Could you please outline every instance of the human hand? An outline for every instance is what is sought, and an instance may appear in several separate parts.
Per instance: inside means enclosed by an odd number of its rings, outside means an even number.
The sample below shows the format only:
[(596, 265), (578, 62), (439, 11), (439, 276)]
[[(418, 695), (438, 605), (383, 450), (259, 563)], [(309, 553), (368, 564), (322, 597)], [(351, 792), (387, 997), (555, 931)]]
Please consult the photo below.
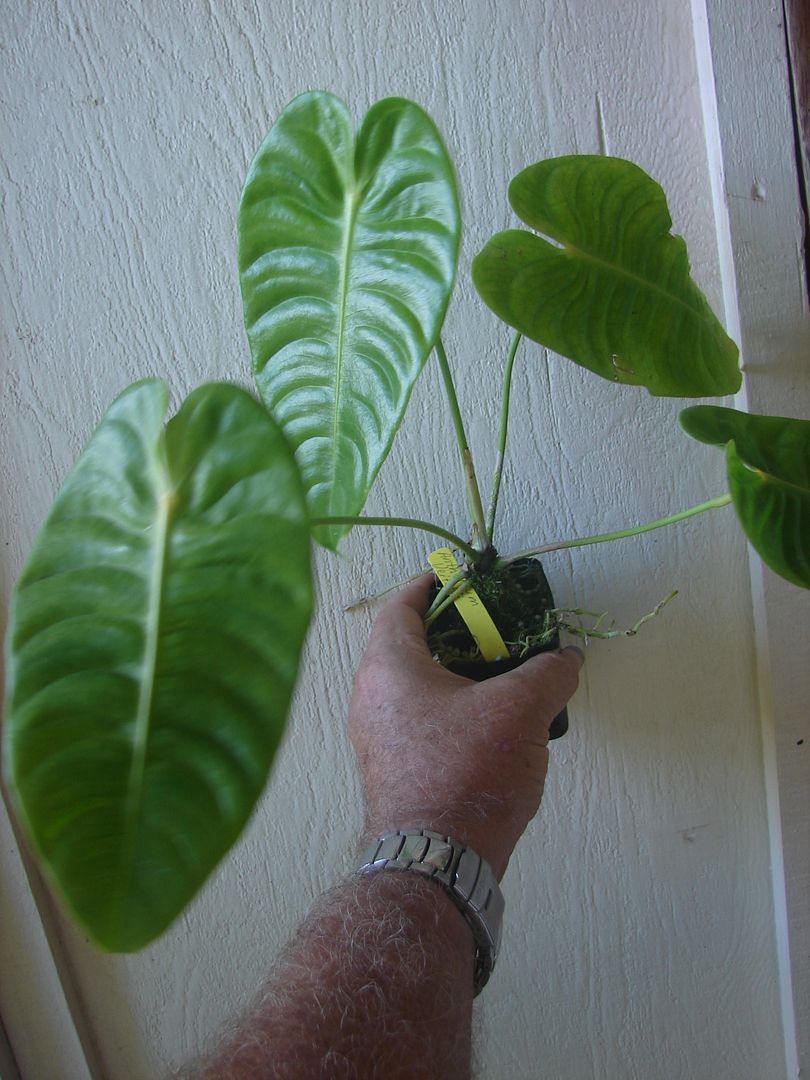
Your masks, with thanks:
[(548, 766), (548, 728), (575, 690), (583, 656), (576, 648), (533, 656), (522, 667), (479, 684), (449, 672), (434, 661), (426, 645), (423, 619), (431, 578), (428, 574), (399, 592), (380, 612), (358, 670), (348, 721), (349, 734), (359, 761), (367, 795), (369, 831), (379, 834), (408, 826), (428, 827), (460, 840), (487, 860), (500, 880), (515, 845), (539, 807)]

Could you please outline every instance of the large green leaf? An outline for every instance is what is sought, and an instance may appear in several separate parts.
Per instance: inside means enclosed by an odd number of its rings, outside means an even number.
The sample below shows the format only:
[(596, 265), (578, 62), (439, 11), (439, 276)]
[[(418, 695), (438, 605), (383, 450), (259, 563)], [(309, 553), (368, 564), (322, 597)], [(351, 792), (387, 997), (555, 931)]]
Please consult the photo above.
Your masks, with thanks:
[[(293, 100), (275, 123), (250, 166), (239, 210), (239, 261), (246, 325), (259, 392), (295, 447), (314, 517), (358, 515), (394, 437), (414, 384), (440, 331), (456, 271), (460, 222), (453, 170), (440, 137), (429, 117), (414, 103), (394, 98), (379, 101), (367, 114), (356, 138), (344, 103), (328, 93), (307, 93)], [(332, 548), (350, 526), (319, 530), (319, 539)]]
[(787, 580), (802, 587), (810, 588), (810, 421), (745, 413), (723, 407), (697, 406), (681, 411), (680, 421), (685, 431), (700, 441), (725, 448), (728, 480), (735, 510), (748, 539), (766, 564)]
[(724, 331), (690, 274), (684, 239), (670, 234), (672, 224), (663, 189), (636, 165), (619, 158), (579, 155), (548, 159), (524, 170), (513, 179), (508, 192), (512, 208), (525, 223), (553, 241), (516, 229), (495, 235), (473, 261), (473, 278), (480, 295), (498, 316), (527, 336), (613, 382), (644, 385), (654, 395), (683, 396), (726, 395), (738, 390), (740, 383), (737, 348)]
[(243, 390), (223, 384), (205, 385), (192, 394), (164, 430), (167, 389), (160, 381), (146, 381), (129, 387), (110, 407), (56, 499), (16, 588), (9, 640), (9, 683), (4, 738), (4, 770), (18, 812), (60, 894), (95, 941), (108, 950), (131, 951), (153, 940), (187, 904), (243, 827), (263, 786), (282, 732), (311, 608), (310, 547), (304, 493), (291, 450), (273, 419)]

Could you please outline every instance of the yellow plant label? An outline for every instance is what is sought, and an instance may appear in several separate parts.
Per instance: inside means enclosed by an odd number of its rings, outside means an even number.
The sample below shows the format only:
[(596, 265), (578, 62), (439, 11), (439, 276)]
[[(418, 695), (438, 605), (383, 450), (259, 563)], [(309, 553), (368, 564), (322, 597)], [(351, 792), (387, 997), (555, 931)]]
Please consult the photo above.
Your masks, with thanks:
[[(488, 661), (504, 658), (509, 655), (509, 651), (484, 604), (473, 588), (469, 587), (454, 602), (458, 611), (476, 642), (483, 658)], [(447, 584), (460, 568), (451, 550), (446, 547), (438, 549), (428, 556), (428, 561), (443, 585)]]

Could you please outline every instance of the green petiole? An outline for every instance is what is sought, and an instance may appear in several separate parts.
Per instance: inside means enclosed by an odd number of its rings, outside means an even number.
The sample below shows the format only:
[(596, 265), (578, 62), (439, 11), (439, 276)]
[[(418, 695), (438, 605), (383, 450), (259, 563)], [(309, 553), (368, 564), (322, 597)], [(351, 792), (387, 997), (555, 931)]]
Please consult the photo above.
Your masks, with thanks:
[(472, 583), (468, 576), (457, 584), (453, 591), (449, 592), (438, 606), (425, 616), (425, 627), (431, 625), (442, 612), (455, 603), (457, 599), (467, 591), (471, 587)]
[(427, 620), (431, 618), (437, 608), (442, 604), (445, 599), (453, 590), (458, 583), (463, 580), (466, 575), (465, 569), (460, 568), (441, 588), (437, 593), (426, 613), (425, 618)]
[(730, 493), (712, 499), (683, 511), (658, 519), (650, 523), (628, 529), (570, 540), (554, 542), (535, 548), (522, 551), (500, 560), (500, 565), (507, 565), (518, 560), (569, 548), (592, 545), (638, 535), (672, 524), (711, 509), (728, 505), (732, 500)]
[(471, 453), (465, 431), (455, 388), (447, 356), (440, 338), (438, 338), (434, 347), (442, 375), (462, 461), (470, 510), (473, 522), (475, 547), (482, 550), (486, 547), (488, 535), (482, 502)]
[(507, 358), (504, 375), (502, 394), (498, 446), (498, 454), (493, 478), (487, 522), (487, 536), (489, 544), (493, 543), (494, 530), (500, 489), (505, 457), (508, 427), (511, 389), (513, 366), (522, 335), (517, 331), (512, 340)]
[(314, 518), (309, 521), (312, 527), (347, 524), (352, 525), (387, 526), (412, 528), (429, 533), (445, 540), (461, 551), (474, 563), (481, 555), (472, 546), (453, 533), (429, 522), (419, 519), (412, 519), (395, 517), (355, 516), (335, 516), (329, 517)]

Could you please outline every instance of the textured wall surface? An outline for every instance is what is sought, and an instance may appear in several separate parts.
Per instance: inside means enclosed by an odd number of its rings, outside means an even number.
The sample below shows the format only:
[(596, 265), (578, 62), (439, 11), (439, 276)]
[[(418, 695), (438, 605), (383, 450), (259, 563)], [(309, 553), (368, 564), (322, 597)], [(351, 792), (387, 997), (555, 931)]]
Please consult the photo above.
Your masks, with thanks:
[[(343, 0), (339, 3), (51, 0), (6, 0), (0, 78), (4, 226), (0, 290), (3, 380), (0, 456), (3, 601), (56, 487), (110, 398), (130, 380), (154, 373), (168, 378), (177, 400), (202, 380), (250, 381), (235, 271), (234, 217), (245, 166), (273, 118), (292, 95), (311, 86), (333, 89), (360, 115), (378, 97), (396, 93), (417, 99), (434, 116), (456, 161), (466, 223), (460, 281), (444, 333), (485, 485), (492, 465), (499, 371), (510, 337), (473, 297), (466, 268), (487, 235), (510, 222), (506, 182), (519, 167), (551, 153), (608, 151), (635, 159), (664, 184), (699, 280), (716, 302), (722, 293), (690, 6), (662, 0), (464, 0)], [(545, 803), (505, 878), (507, 917), (501, 966), (478, 1006), (480, 1076), (488, 1079), (759, 1080), (784, 1076), (768, 864), (768, 843), (746, 551), (727, 510), (642, 539), (549, 557), (547, 567), (560, 603), (606, 609), (627, 625), (677, 586), (681, 596), (636, 639), (593, 644), (571, 713), (572, 731), (554, 750)], [(285, 746), (269, 788), (242, 840), (189, 911), (163, 939), (136, 957), (101, 957), (68, 925), (63, 932), (110, 1080), (143, 1080), (160, 1075), (203, 1047), (222, 1020), (244, 1004), (315, 894), (348, 868), (361, 820), (359, 786), (342, 728), (353, 673), (370, 619), (341, 613), (342, 603), (418, 569), (426, 555), (422, 537), (355, 530), (337, 558), (316, 555), (320, 600)], [(529, 346), (516, 373), (510, 462), (505, 476), (500, 541), (505, 549), (614, 528), (688, 506), (723, 490), (719, 456), (684, 440), (674, 422), (680, 404), (605, 383)], [(429, 365), (367, 510), (432, 518), (465, 533), (464, 501), (436, 371)], [(318, 854), (300, 857), (315, 836)]]

